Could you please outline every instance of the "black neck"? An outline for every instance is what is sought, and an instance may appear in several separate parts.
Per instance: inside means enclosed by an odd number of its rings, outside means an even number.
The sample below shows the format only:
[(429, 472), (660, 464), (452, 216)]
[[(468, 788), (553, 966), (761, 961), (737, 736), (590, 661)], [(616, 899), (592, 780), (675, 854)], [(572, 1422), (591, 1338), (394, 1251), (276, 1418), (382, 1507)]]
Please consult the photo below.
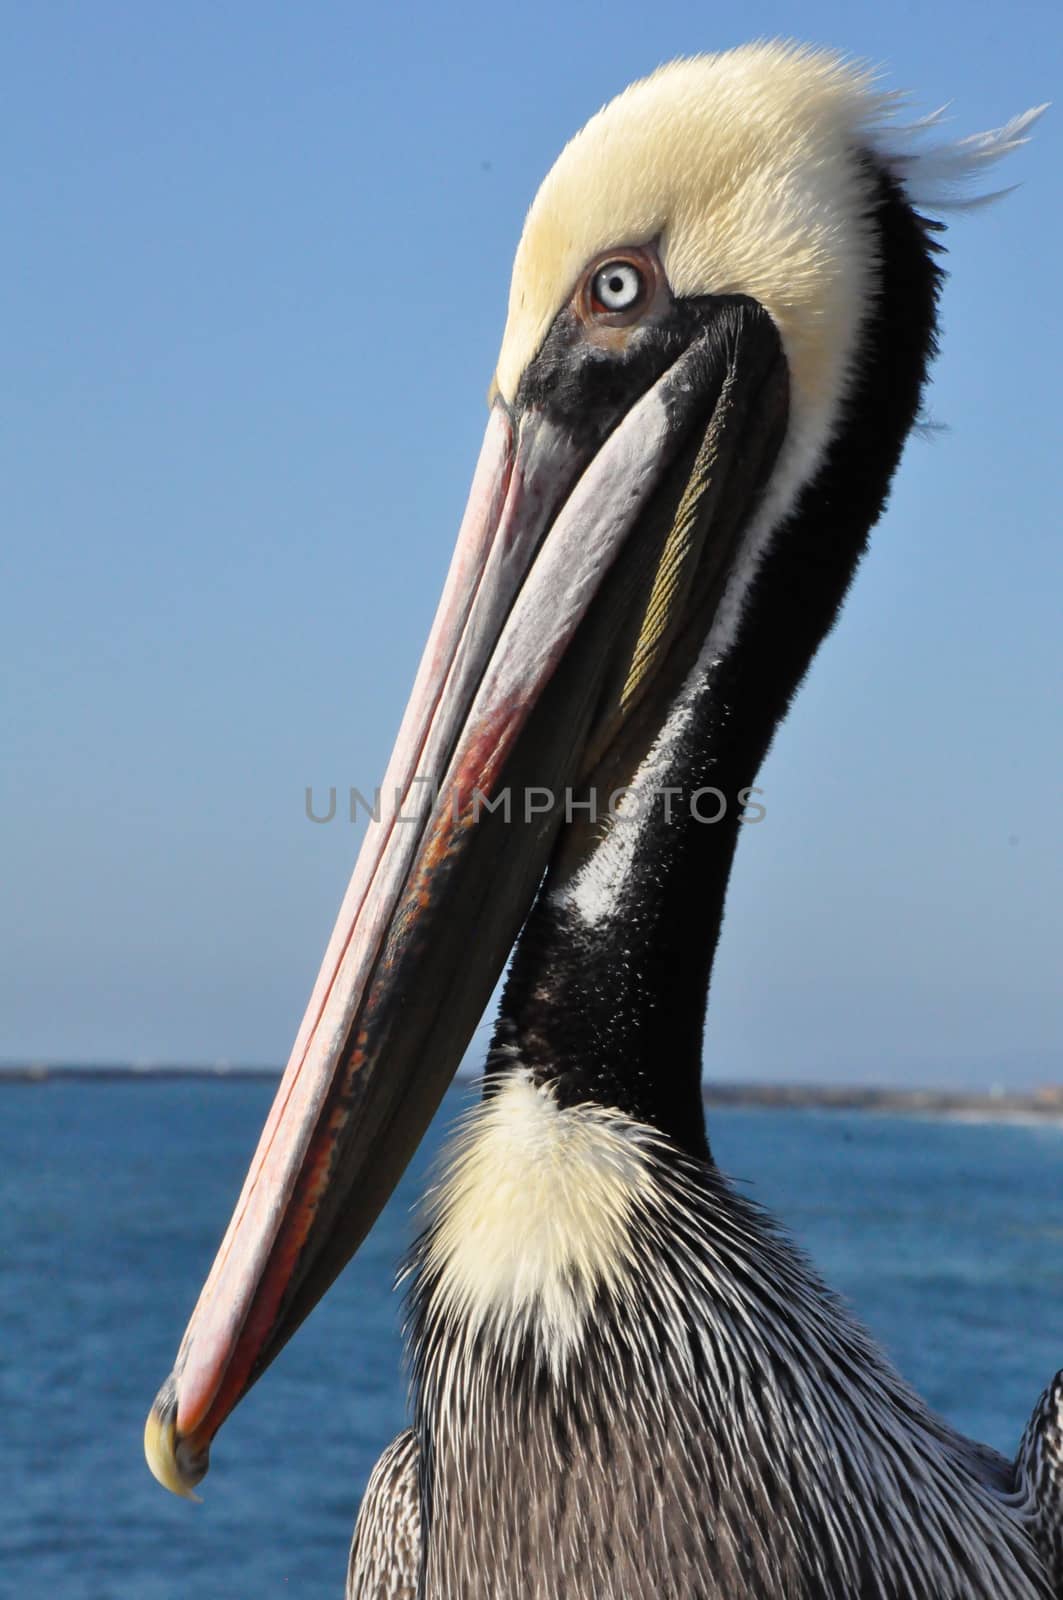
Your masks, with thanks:
[[(595, 1102), (616, 1107), (656, 1127), (695, 1158), (708, 1158), (700, 1089), (703, 1023), (710, 975), (735, 845), (741, 829), (739, 791), (754, 783), (763, 758), (824, 634), (830, 629), (884, 503), (903, 444), (915, 418), (935, 342), (936, 306), (942, 276), (924, 222), (913, 213), (893, 178), (868, 166), (877, 197), (881, 281), (863, 335), (842, 425), (818, 472), (775, 535), (748, 597), (737, 641), (724, 659), (706, 670), (687, 721), (653, 787), (683, 789), (669, 801), (659, 791), (627, 873), (619, 878), (607, 915), (589, 921), (558, 893), (563, 856), (552, 870), (517, 945), (488, 1062), (494, 1072), (519, 1063), (554, 1084), (563, 1103)], [(689, 804), (694, 791), (709, 785), (722, 791), (728, 809), (716, 824), (699, 820)], [(711, 795), (698, 806), (704, 818), (720, 808)]]

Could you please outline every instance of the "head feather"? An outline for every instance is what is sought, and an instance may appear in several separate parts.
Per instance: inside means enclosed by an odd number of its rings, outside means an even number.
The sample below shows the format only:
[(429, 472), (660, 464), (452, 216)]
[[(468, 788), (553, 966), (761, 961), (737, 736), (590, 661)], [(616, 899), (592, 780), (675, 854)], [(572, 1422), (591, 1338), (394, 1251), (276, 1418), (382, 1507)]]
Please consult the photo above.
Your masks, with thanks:
[(791, 377), (791, 443), (805, 462), (816, 460), (833, 429), (875, 282), (877, 244), (871, 214), (875, 194), (867, 154), (898, 177), (913, 203), (955, 208), (979, 203), (963, 187), (1020, 144), (1042, 108), (1023, 114), (996, 131), (920, 149), (917, 141), (941, 114), (905, 128), (895, 121), (900, 96), (881, 90), (871, 70), (834, 53), (784, 42), (761, 42), (717, 55), (678, 60), (633, 85), (597, 113), (565, 147), (531, 205), (516, 255), (505, 332), (496, 375), (497, 389), (511, 403), (525, 371), (589, 261), (606, 250), (656, 241), (674, 295), (747, 294), (761, 303), (777, 323)]

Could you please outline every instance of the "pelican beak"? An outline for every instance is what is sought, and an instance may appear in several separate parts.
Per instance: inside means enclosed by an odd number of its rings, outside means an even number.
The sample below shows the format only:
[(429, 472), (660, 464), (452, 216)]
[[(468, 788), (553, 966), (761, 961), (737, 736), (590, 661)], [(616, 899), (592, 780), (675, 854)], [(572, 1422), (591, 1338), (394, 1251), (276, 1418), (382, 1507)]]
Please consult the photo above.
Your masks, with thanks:
[(149, 1421), (145, 1441), (150, 1468), (165, 1487), (187, 1493), (204, 1474), (214, 1433), (356, 1251), (401, 1176), (465, 1051), (528, 910), (566, 817), (566, 796), (589, 782), (705, 636), (742, 532), (772, 471), (787, 419), (786, 367), (774, 326), (755, 303), (717, 300), (648, 359), (593, 381), (567, 409), (548, 392), (525, 384), (512, 407), (495, 400), (446, 584), (380, 794), (380, 813), (368, 830), (293, 1051), (225, 1237)]

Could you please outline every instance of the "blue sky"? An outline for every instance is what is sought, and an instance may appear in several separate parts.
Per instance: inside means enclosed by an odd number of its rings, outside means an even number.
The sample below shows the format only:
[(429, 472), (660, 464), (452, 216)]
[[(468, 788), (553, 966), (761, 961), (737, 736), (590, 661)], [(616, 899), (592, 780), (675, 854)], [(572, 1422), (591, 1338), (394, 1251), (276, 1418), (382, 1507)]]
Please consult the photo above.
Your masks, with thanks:
[[(40, 4), (4, 6), (7, 246), (2, 258), (4, 543), (0, 614), (4, 723), (0, 1058), (283, 1061), (358, 846), (355, 828), (306, 821), (304, 789), (377, 782), (432, 613), (479, 441), (514, 246), (536, 184), (568, 135), (623, 84), (669, 58), (777, 33), (838, 46), (882, 65), (922, 112), (950, 100), (953, 133), (975, 132), (1060, 93), (1062, 23), (1056, 4), (749, 4), (741, 9), (679, 3), (412, 6)], [(1060, 174), (1063, 111), (1052, 111), (1001, 179), (1022, 186), (998, 206), (950, 224), (944, 343), (929, 408), (946, 430), (910, 445), (887, 520), (762, 775), (768, 819), (744, 835), (714, 984), (707, 1069), (726, 1075), (1027, 1083), (1063, 1074), (1060, 699)]]

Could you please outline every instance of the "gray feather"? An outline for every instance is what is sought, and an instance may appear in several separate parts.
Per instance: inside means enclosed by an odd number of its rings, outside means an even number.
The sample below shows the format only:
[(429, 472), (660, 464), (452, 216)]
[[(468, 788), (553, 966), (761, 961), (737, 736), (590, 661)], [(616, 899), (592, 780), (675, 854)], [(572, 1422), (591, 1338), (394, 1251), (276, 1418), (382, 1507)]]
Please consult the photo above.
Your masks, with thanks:
[(420, 1550), (421, 1520), (417, 1441), (411, 1429), (405, 1431), (385, 1450), (369, 1479), (356, 1525), (349, 1557), (346, 1592), (347, 1600), (416, 1600)]

